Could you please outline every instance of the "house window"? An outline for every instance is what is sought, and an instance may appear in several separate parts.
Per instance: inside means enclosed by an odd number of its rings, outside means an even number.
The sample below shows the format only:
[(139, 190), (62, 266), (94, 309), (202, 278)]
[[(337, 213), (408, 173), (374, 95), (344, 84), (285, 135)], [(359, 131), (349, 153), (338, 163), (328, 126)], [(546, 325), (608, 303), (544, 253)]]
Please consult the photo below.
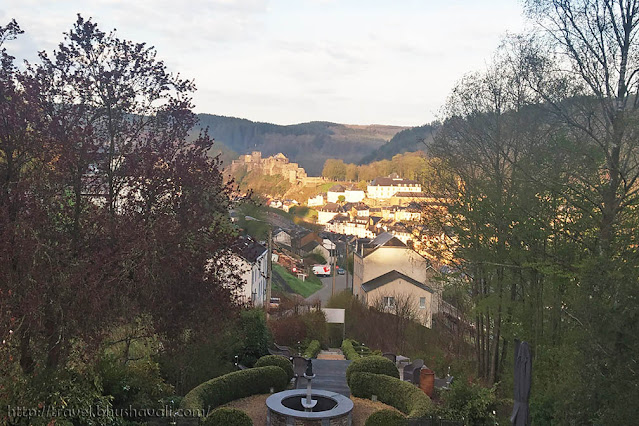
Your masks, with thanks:
[(383, 300), (383, 304), (385, 308), (391, 308), (395, 306), (395, 302), (394, 297), (384, 297)]
[(426, 298), (424, 297), (420, 297), (419, 304), (420, 302), (420, 307), (421, 309), (425, 309), (426, 307)]

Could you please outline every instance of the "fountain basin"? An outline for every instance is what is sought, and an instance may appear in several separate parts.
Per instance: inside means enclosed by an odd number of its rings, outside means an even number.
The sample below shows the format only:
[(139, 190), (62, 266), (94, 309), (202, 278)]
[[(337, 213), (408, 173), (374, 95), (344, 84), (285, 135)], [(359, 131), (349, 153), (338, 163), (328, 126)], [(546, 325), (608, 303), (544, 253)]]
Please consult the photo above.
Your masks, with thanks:
[(313, 412), (305, 412), (300, 401), (306, 397), (306, 389), (296, 389), (280, 392), (269, 396), (266, 401), (267, 409), (267, 426), (288, 426), (292, 425), (315, 426), (351, 426), (353, 403), (350, 399), (338, 393), (321, 390), (312, 390), (312, 399), (317, 400), (317, 404)]

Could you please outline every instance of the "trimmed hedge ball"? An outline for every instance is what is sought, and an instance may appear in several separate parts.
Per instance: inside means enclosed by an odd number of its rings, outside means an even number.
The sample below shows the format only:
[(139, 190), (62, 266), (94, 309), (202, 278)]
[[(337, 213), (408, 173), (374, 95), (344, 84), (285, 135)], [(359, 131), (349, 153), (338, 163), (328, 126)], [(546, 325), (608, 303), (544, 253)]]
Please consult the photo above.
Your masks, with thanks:
[(290, 381), (294, 376), (294, 372), (293, 367), (291, 361), (287, 358), (283, 356), (279, 355), (267, 355), (257, 359), (259, 360), (255, 363), (255, 367), (276, 366), (282, 368), (286, 373)]
[(366, 372), (370, 373), (381, 374), (399, 379), (399, 372), (394, 363), (385, 357), (372, 355), (367, 357), (356, 359), (349, 365), (346, 371), (346, 379), (350, 387), (350, 376), (355, 372)]
[(402, 414), (398, 412), (388, 409), (375, 412), (368, 417), (365, 423), (365, 426), (408, 426), (408, 419)]
[(202, 422), (202, 426), (253, 426), (253, 423), (250, 417), (244, 412), (235, 408), (222, 407), (211, 412)]

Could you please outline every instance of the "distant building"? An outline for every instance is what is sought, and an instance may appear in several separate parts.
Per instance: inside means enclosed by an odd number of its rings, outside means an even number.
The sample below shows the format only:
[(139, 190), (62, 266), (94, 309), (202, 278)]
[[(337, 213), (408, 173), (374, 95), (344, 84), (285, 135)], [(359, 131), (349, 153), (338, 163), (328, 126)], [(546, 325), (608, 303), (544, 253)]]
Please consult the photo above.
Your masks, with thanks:
[(352, 185), (344, 190), (345, 202), (356, 203), (360, 202), (366, 198), (366, 194), (364, 190), (358, 188)]
[(339, 201), (339, 197), (342, 196), (346, 197), (345, 196), (345, 187), (339, 184), (337, 184), (333, 186), (327, 191), (327, 202), (330, 203), (336, 203)]
[(241, 155), (239, 159), (235, 160), (231, 163), (231, 174), (244, 167), (248, 172), (256, 170), (260, 171), (263, 175), (280, 175), (292, 183), (306, 180), (308, 177), (306, 171), (296, 163), (290, 163), (288, 158), (284, 154), (279, 153), (271, 157), (262, 158), (262, 152), (255, 151), (250, 154)]
[(405, 193), (410, 192), (416, 193), (421, 192), (421, 185), (416, 181), (397, 177), (397, 175), (392, 175), (388, 177), (379, 177), (373, 180), (367, 187), (368, 198), (375, 199), (389, 199), (399, 192)]
[(333, 202), (329, 202), (318, 210), (318, 217), (317, 224), (325, 224), (335, 216), (340, 213), (344, 213), (344, 209), (338, 204)]
[(322, 206), (326, 203), (327, 195), (326, 193), (320, 193), (313, 197), (309, 197), (308, 199), (307, 206), (311, 207)]

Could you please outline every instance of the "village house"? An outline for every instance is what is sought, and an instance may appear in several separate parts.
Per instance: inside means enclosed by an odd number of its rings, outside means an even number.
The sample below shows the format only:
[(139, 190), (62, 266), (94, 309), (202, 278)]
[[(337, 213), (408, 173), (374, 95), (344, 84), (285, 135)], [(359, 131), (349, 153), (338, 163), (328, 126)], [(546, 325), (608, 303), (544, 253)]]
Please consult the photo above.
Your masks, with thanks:
[(368, 198), (373, 199), (382, 199), (389, 200), (396, 194), (399, 192), (405, 193), (406, 192), (412, 192), (417, 193), (422, 191), (421, 186), (417, 181), (399, 178), (396, 174), (393, 174), (388, 177), (378, 177), (371, 182), (367, 187)]
[(325, 224), (339, 213), (345, 213), (343, 207), (338, 204), (333, 202), (329, 202), (318, 210), (318, 215), (317, 224)]
[(309, 197), (307, 202), (307, 206), (310, 207), (323, 206), (326, 202), (327, 193), (320, 193), (313, 197)]
[(239, 296), (244, 302), (253, 304), (255, 306), (261, 306), (264, 304), (266, 295), (268, 249), (249, 237), (240, 237), (238, 241), (232, 248), (235, 255), (234, 262), (238, 272), (241, 272), (241, 279), (243, 284), (239, 292)]
[(351, 185), (345, 189), (344, 194), (346, 202), (353, 203), (357, 203), (362, 201), (366, 198), (366, 194), (364, 190), (360, 189), (353, 185)]
[(390, 313), (398, 303), (409, 303), (421, 322), (427, 327), (432, 327), (432, 316), (438, 312), (441, 296), (438, 290), (439, 287), (433, 278), (434, 272), (428, 261), (392, 234), (388, 233), (382, 233), (372, 240), (358, 240), (354, 255), (353, 294), (369, 306), (386, 307)]
[(331, 187), (327, 192), (327, 202), (330, 203), (336, 203), (339, 201), (339, 197), (342, 196), (346, 199), (345, 192), (345, 187), (339, 184), (336, 184)]

